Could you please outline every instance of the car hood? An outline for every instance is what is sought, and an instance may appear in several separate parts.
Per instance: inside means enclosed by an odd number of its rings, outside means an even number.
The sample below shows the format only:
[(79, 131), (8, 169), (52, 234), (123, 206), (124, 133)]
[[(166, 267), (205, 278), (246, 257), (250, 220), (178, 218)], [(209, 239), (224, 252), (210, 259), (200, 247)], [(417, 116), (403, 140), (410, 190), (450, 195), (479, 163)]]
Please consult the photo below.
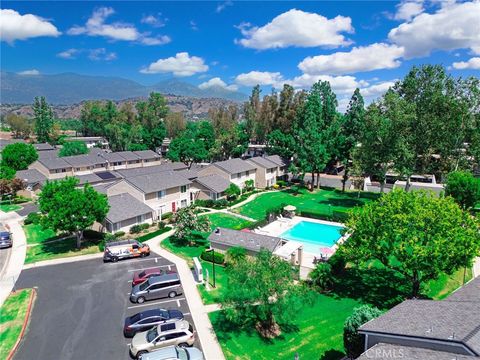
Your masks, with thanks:
[(190, 347), (192, 348), (185, 348), (189, 354), (189, 359), (192, 360), (204, 360), (203, 353), (198, 349), (194, 347)]
[(131, 344), (132, 348), (136, 348), (137, 352), (141, 350), (147, 349), (151, 346), (147, 340), (147, 331), (143, 332), (140, 332), (135, 335), (132, 339)]
[(177, 355), (176, 351), (175, 346), (167, 346), (169, 347), (162, 348), (158, 350), (153, 351), (153, 352), (142, 355), (142, 360), (159, 359), (176, 359)]
[(133, 295), (139, 292), (140, 291), (139, 286), (141, 284), (138, 284), (132, 287), (132, 289), (131, 294)]

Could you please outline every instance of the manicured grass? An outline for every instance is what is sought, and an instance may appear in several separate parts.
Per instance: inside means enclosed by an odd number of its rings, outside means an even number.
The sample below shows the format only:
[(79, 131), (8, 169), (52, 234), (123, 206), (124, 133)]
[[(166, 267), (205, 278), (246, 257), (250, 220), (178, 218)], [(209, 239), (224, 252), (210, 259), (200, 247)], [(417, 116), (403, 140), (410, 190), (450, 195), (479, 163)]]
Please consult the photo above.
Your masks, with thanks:
[[(454, 291), (463, 285), (464, 271), (463, 269), (460, 269), (451, 275), (442, 274), (437, 280), (431, 281), (427, 284), (423, 290), (423, 293), (430, 298), (436, 300), (440, 300), (445, 298), (449, 295)], [(466, 270), (465, 282), (468, 282), (473, 276), (471, 268)]]
[(140, 236), (136, 238), (139, 242), (144, 242), (153, 238), (169, 231), (172, 229), (170, 226), (166, 226), (162, 229), (159, 229), (147, 234)]
[(298, 211), (303, 211), (328, 217), (335, 212), (344, 212), (357, 206), (361, 206), (375, 198), (375, 195), (368, 193), (361, 193), (359, 198), (357, 192), (347, 192), (343, 193), (337, 190), (325, 190), (323, 189), (311, 192), (303, 188), (297, 196), (288, 191), (271, 192), (259, 195), (256, 199), (234, 210), (243, 215), (259, 220), (264, 219), (268, 211), (283, 204), (296, 206)]
[(23, 289), (11, 294), (0, 309), (0, 359), (6, 359), (9, 353), (15, 344), (20, 334), (26, 314), (32, 289)]
[(223, 213), (214, 213), (212, 214), (203, 215), (208, 217), (211, 223), (211, 229), (213, 230), (218, 227), (220, 227), (238, 230), (242, 229), (246, 227), (251, 224), (251, 222), (235, 216)]
[(4, 212), (7, 212), (19, 210), (22, 208), (20, 205), (12, 204), (3, 204), (1, 205), (0, 206), (0, 210)]
[[(204, 303), (207, 304), (219, 303), (223, 297), (225, 293), (226, 289), (227, 276), (225, 271), (225, 267), (215, 264), (215, 283), (216, 287), (214, 289), (211, 285), (209, 291), (207, 291), (204, 285), (197, 285), (201, 296)], [(208, 269), (209, 277), (209, 283), (213, 285), (213, 274), (212, 263), (201, 260), (203, 271), (204, 280), (206, 280), (206, 272)]]
[(84, 240), (80, 249), (76, 248), (76, 238), (70, 238), (56, 242), (48, 243), (35, 246), (27, 247), (25, 264), (52, 259), (99, 253), (99, 244), (98, 240)]
[(339, 299), (317, 294), (315, 303), (311, 306), (305, 306), (295, 317), (295, 325), (290, 332), (285, 332), (272, 341), (267, 341), (261, 338), (253, 328), (249, 331), (241, 330), (229, 325), (223, 318), (221, 312), (215, 312), (209, 314), (218, 339), (227, 359), (281, 359), (292, 360), (297, 352), (300, 359), (318, 359), (329, 360), (340, 359), (344, 356), (343, 347), (343, 326), (345, 320), (360, 303), (351, 299)]
[(160, 243), (160, 245), (169, 251), (185, 259), (193, 264), (192, 257), (199, 257), (205, 248), (205, 246), (179, 246), (171, 241), (171, 238), (167, 238)]
[(35, 244), (53, 240), (57, 239), (56, 233), (51, 229), (44, 229), (41, 225), (35, 224), (28, 224), (23, 227), (27, 240), (27, 244)]

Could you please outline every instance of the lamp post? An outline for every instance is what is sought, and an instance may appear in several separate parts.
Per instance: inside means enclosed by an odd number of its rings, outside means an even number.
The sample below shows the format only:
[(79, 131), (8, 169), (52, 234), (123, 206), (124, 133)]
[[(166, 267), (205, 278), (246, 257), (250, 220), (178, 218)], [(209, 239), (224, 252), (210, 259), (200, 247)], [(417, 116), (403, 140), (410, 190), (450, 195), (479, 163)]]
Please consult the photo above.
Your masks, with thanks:
[(213, 287), (216, 288), (215, 270), (215, 261), (214, 254), (215, 256), (214, 248), (212, 248), (208, 250), (205, 251), (208, 253), (212, 252), (212, 267), (213, 283)]

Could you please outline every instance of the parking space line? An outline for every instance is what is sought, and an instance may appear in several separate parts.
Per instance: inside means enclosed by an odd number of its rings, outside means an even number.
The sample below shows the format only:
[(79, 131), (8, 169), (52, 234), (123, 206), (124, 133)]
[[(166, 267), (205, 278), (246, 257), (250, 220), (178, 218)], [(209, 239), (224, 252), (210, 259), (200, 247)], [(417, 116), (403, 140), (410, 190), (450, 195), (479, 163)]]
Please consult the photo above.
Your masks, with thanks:
[(177, 306), (180, 307), (181, 305), (180, 304), (180, 300), (177, 299)]
[(185, 298), (180, 298), (182, 299), (175, 299), (167, 300), (156, 302), (147, 302), (143, 304), (138, 305), (134, 305), (127, 308), (128, 309), (136, 308), (141, 307), (153, 305), (156, 305), (171, 302), (177, 302), (178, 305), (180, 300), (185, 300)]
[(143, 270), (154, 269), (160, 267), (169, 267), (169, 269), (171, 269), (171, 265), (157, 265), (157, 266), (145, 268), (141, 268), (133, 269), (128, 270), (128, 272), (133, 272)]
[(158, 263), (158, 258), (155, 258), (155, 263)]
[(168, 265), (168, 268), (170, 272), (171, 270), (171, 265)]
[(189, 312), (185, 312), (187, 313), (183, 313), (183, 315), (190, 315), (192, 313)]

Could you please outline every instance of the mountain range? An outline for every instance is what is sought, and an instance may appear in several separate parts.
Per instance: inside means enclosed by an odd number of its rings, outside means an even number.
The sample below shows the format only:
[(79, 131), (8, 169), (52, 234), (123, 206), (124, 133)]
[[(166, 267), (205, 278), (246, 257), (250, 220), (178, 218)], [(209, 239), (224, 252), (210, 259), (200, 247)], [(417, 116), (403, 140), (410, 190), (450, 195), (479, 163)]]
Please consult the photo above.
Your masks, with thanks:
[(0, 76), (0, 103), (5, 104), (31, 104), (35, 96), (45, 96), (49, 103), (57, 105), (69, 105), (88, 100), (121, 100), (133, 98), (146, 97), (150, 92), (155, 91), (168, 95), (198, 98), (216, 98), (234, 101), (243, 101), (247, 99), (247, 95), (241, 92), (228, 90), (219, 86), (214, 86), (207, 89), (201, 89), (194, 85), (174, 78), (163, 81), (150, 86), (146, 86), (131, 80), (119, 77), (90, 76), (73, 73), (65, 73), (48, 75), (44, 74), (34, 75), (24, 75), (1, 71)]

